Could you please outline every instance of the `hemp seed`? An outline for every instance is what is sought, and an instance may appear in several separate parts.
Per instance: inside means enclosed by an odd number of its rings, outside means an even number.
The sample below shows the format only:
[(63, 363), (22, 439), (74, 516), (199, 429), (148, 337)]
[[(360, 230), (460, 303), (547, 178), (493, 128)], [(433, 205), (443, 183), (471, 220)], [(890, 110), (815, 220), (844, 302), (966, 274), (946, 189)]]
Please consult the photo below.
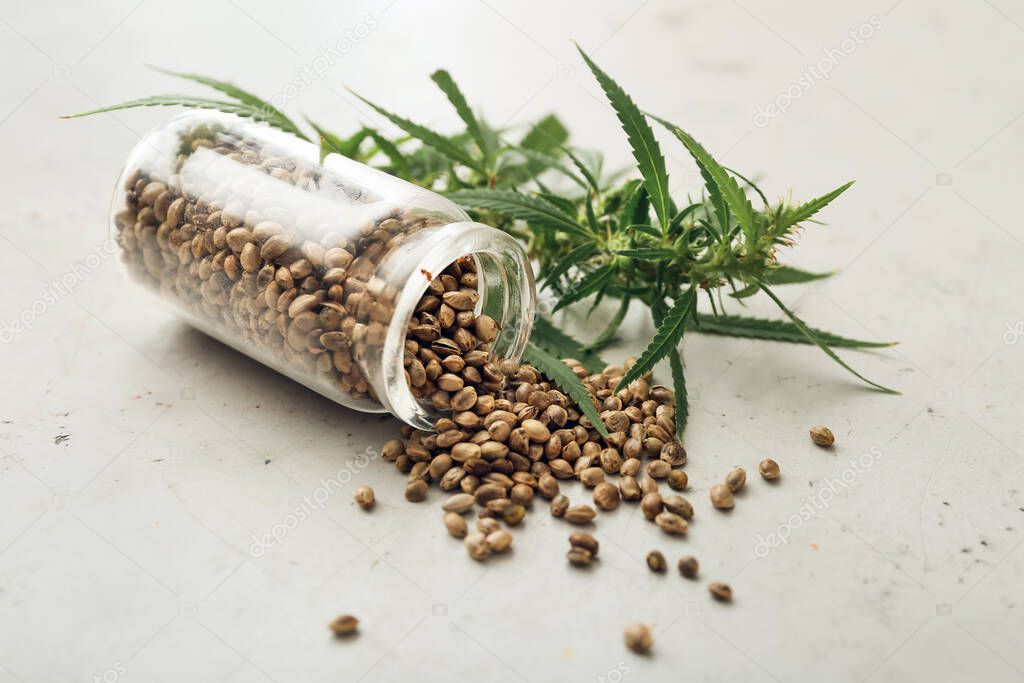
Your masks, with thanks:
[(833, 433), (828, 427), (822, 426), (814, 426), (809, 431), (812, 442), (821, 447), (828, 448), (834, 446), (835, 438)]
[(659, 550), (651, 550), (646, 557), (646, 562), (650, 570), (657, 573), (665, 573), (667, 565), (664, 555)]
[(624, 643), (629, 649), (638, 654), (644, 654), (649, 651), (653, 643), (653, 635), (649, 626), (645, 624), (636, 623), (628, 625), (624, 632)]
[(687, 555), (680, 558), (677, 565), (680, 573), (683, 577), (690, 579), (696, 579), (699, 572), (699, 563), (695, 557)]
[(724, 510), (734, 508), (734, 499), (732, 491), (724, 484), (714, 484), (710, 490), (710, 498), (712, 503), (715, 508)]
[(368, 486), (359, 486), (353, 493), (354, 500), (364, 511), (373, 508), (375, 501), (375, 497), (373, 489)]
[(335, 637), (343, 638), (353, 635), (358, 630), (359, 620), (355, 617), (347, 614), (339, 616), (332, 621), (328, 626)]
[(780, 467), (778, 463), (772, 459), (768, 458), (761, 461), (758, 466), (759, 472), (764, 479), (769, 481), (778, 479), (781, 475)]

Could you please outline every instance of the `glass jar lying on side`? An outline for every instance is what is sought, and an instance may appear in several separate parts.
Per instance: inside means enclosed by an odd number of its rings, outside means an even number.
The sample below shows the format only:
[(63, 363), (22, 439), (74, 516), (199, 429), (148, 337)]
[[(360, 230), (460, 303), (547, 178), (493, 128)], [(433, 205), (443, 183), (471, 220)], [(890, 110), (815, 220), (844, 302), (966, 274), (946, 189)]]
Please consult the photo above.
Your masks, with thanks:
[(520, 245), (505, 233), (470, 220), (458, 206), (436, 194), (334, 153), (321, 162), (317, 146), (270, 127), (220, 112), (194, 111), (177, 116), (145, 136), (130, 155), (115, 192), (110, 221), (130, 278), (158, 293), (195, 327), (344, 406), (367, 412), (390, 412), (412, 426), (426, 429), (450, 407), (448, 401), (460, 385), (490, 387), (501, 382), (500, 362), (518, 362), (531, 331), (536, 295), (532, 269)]

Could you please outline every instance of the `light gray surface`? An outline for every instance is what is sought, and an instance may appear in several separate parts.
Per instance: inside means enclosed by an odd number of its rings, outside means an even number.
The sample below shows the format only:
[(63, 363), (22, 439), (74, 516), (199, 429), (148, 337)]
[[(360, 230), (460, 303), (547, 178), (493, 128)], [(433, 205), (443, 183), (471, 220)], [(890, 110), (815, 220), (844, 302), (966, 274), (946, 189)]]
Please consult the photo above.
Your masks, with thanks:
[[(582, 3), (427, 3), (115, 2), (61, 4), (6, 0), (0, 3), (0, 158), (0, 266), (4, 274), (0, 321), (37, 306), (34, 325), (0, 347), (4, 383), (0, 420), (0, 683), (119, 679), (145, 681), (648, 680), (1022, 680), (1024, 668), (1024, 502), (1020, 412), (1024, 326), (1019, 160), (1024, 129), (1024, 10), (1010, 1), (817, 2)], [(443, 531), (437, 491), (421, 506), (402, 500), (403, 478), (379, 459), (360, 469), (357, 458), (397, 430), (393, 421), (343, 410), (188, 329), (125, 284), (112, 257), (91, 270), (72, 269), (103, 244), (108, 200), (121, 161), (143, 132), (171, 111), (139, 111), (69, 123), (55, 116), (154, 92), (199, 92), (142, 67), (146, 63), (219, 75), (271, 96), (347, 30), (357, 37), (339, 62), (287, 106), (345, 131), (370, 115), (343, 90), (344, 84), (415, 118), (444, 127), (455, 123), (427, 74), (446, 66), (494, 123), (522, 121), (554, 108), (572, 125), (578, 143), (603, 148), (616, 164), (629, 156), (616, 122), (568, 41), (574, 37), (647, 108), (681, 123), (735, 169), (762, 175), (769, 194), (808, 198), (853, 177), (860, 182), (785, 257), (806, 268), (842, 270), (824, 287), (787, 287), (783, 295), (812, 323), (852, 335), (901, 341), (893, 351), (844, 354), (858, 369), (905, 392), (894, 398), (864, 390), (812, 349), (694, 336), (685, 347), (695, 402), (687, 442), (696, 518), (688, 540), (666, 539), (630, 505), (600, 519), (601, 565), (582, 573), (565, 565), (567, 528), (539, 509), (530, 515), (510, 557), (478, 565)], [(774, 487), (754, 477), (731, 515), (716, 514), (707, 504), (707, 489), (733, 464), (753, 468), (769, 454), (781, 462), (785, 477)], [(333, 476), (349, 482), (258, 558), (251, 539), (283, 523)], [(650, 575), (641, 558), (652, 547), (701, 558), (702, 582)], [(798, 82), (804, 69), (865, 24), (874, 34), (836, 60), (829, 78)], [(626, 652), (620, 632), (629, 621), (653, 622), (659, 633), (652, 657)], [(697, 190), (698, 176), (680, 147), (665, 142), (674, 190)], [(324, 624), (342, 611), (362, 618), (362, 635), (344, 644), (330, 640)], [(786, 114), (756, 126), (755, 113), (795, 84), (800, 93)], [(817, 422), (833, 426), (840, 444), (833, 454), (810, 445), (806, 429)], [(373, 485), (381, 502), (371, 515), (350, 502), (356, 482)], [(737, 596), (731, 607), (709, 602), (705, 582), (729, 579)], [(780, 529), (792, 531), (787, 543), (758, 558), (757, 539)], [(73, 293), (45, 299), (51, 282), (75, 271)], [(618, 359), (650, 330), (637, 316), (636, 339), (609, 355)], [(829, 502), (800, 519), (802, 505)]]

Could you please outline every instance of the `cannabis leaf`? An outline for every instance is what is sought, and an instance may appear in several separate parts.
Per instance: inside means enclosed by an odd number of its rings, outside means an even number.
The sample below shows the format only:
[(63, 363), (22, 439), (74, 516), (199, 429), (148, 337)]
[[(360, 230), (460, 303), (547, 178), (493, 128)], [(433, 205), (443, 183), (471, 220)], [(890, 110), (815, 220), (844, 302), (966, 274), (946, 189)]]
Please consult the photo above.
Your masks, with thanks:
[[(833, 273), (814, 273), (787, 266), (779, 266), (766, 271), (761, 278), (762, 282), (775, 285), (788, 284), (799, 284), (832, 277)], [(744, 298), (761, 291), (758, 283), (752, 283), (745, 288), (730, 295), (736, 298)]]
[(626, 133), (644, 183), (659, 222), (663, 229), (667, 229), (671, 215), (671, 201), (668, 188), (668, 176), (660, 147), (646, 118), (630, 97), (616, 82), (597, 66), (585, 52), (577, 45), (578, 50), (605, 93)]
[(159, 95), (129, 101), (75, 114), (61, 116), (65, 119), (74, 119), (96, 114), (143, 107), (172, 106), (179, 106), (187, 108), (210, 109), (267, 123), (286, 132), (295, 134), (290, 124), (283, 122), (271, 113), (262, 108), (243, 103), (215, 100), (206, 98), (183, 95)]
[(628, 386), (632, 382), (650, 370), (671, 351), (676, 348), (684, 333), (686, 319), (692, 314), (696, 301), (696, 291), (692, 286), (676, 300), (673, 306), (661, 321), (653, 338), (638, 360), (620, 380), (615, 390), (617, 392)]
[(794, 313), (763, 283), (761, 288), (776, 304), (805, 336), (842, 367), (859, 379), (885, 393), (896, 394), (901, 393), (870, 380), (855, 370), (844, 361)]
[(615, 268), (611, 265), (604, 265), (589, 273), (571, 288), (567, 292), (557, 303), (552, 311), (556, 312), (568, 305), (584, 299), (603, 288), (615, 273)]
[(681, 442), (689, 414), (687, 387), (680, 353), (678, 349), (674, 349), (670, 354), (670, 365), (675, 396), (675, 409), (674, 420), (677, 439)]
[(585, 346), (556, 327), (550, 320), (545, 317), (539, 315), (535, 318), (532, 336), (530, 341), (558, 358), (570, 358), (578, 360), (591, 374), (600, 372), (608, 365), (595, 350)]
[(352, 93), (359, 99), (389, 120), (400, 129), (434, 149), (451, 160), (485, 175), (487, 171), (481, 162), (470, 155), (450, 138), (435, 132), (423, 126), (389, 111), (364, 98), (356, 93)]
[(492, 148), (484, 134), (481, 124), (473, 113), (464, 96), (450, 75), (446, 70), (437, 70), (430, 77), (445, 94), (459, 116), (467, 127), (467, 131), (475, 142), (485, 161), (485, 165), (489, 165), (493, 152)]
[(736, 218), (748, 242), (753, 243), (756, 239), (756, 227), (753, 209), (745, 193), (739, 186), (735, 179), (710, 155), (705, 148), (690, 135), (678, 127), (662, 119), (654, 117), (682, 142), (699, 166), (702, 173), (706, 173), (720, 194), (722, 199)]
[(786, 229), (810, 218), (853, 185), (855, 181), (851, 181), (822, 196), (795, 207), (783, 209), (777, 217), (778, 229)]
[(222, 92), (240, 103), (265, 112), (268, 121), (273, 120), (277, 127), (302, 139), (309, 140), (296, 125), (281, 111), (261, 98), (228, 82), (197, 74), (173, 71), (150, 65), (150, 68), (161, 73), (193, 81)]
[(615, 313), (606, 326), (605, 330), (592, 342), (584, 346), (587, 349), (598, 350), (604, 347), (613, 340), (625, 317), (628, 312), (629, 306), (632, 300), (630, 296), (623, 296), (619, 306)]
[[(814, 344), (796, 325), (791, 322), (733, 315), (713, 315), (698, 313), (695, 319), (688, 322), (688, 329), (707, 334), (803, 344)], [(809, 328), (815, 337), (830, 346), (844, 348), (880, 348), (894, 345), (894, 342), (874, 342), (848, 338), (813, 328)]]
[(589, 231), (578, 224), (574, 218), (552, 203), (540, 198), (503, 190), (461, 190), (448, 194), (450, 199), (469, 208), (497, 211), (511, 217), (566, 232), (589, 236)]
[(596, 430), (607, 438), (608, 432), (593, 402), (593, 396), (571, 369), (562, 361), (548, 353), (532, 342), (528, 342), (524, 355), (525, 359), (550, 379), (572, 399), (589, 419)]

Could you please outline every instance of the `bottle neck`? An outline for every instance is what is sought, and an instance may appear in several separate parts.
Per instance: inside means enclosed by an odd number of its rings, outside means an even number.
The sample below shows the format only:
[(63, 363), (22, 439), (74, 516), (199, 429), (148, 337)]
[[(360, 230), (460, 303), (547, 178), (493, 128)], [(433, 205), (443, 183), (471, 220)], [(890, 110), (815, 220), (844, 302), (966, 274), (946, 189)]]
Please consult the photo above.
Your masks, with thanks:
[(472, 256), (477, 266), (479, 298), (475, 313), (488, 315), (497, 322), (500, 330), (490, 349), (495, 359), (519, 362), (532, 330), (536, 301), (536, 293), (533, 270), (521, 245), (506, 233), (486, 225), (467, 221), (425, 228), (413, 233), (383, 258), (371, 281), (377, 297), (386, 300), (389, 319), (368, 327), (357, 360), (376, 397), (387, 410), (407, 423), (421, 429), (432, 429), (433, 423), (446, 413), (412, 394), (404, 369), (405, 346), (408, 324), (427, 288), (434, 277), (460, 257)]

